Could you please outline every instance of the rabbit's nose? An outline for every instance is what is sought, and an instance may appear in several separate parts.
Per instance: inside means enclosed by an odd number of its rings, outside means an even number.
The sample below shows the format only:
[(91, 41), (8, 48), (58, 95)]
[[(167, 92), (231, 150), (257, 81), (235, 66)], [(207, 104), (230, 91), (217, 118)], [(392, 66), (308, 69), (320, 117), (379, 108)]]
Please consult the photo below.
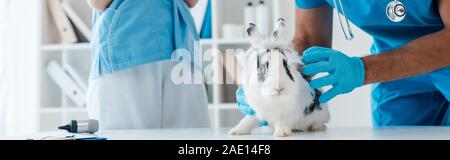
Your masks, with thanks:
[(283, 88), (275, 88), (275, 90), (279, 93), (280, 93), (285, 89)]

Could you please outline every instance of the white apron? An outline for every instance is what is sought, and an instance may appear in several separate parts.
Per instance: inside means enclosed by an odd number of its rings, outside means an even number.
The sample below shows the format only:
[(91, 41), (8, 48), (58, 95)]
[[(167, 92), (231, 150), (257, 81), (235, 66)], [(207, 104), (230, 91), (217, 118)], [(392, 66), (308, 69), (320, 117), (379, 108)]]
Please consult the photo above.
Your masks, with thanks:
[(87, 107), (90, 118), (99, 120), (101, 129), (138, 129), (161, 128), (204, 128), (210, 126), (207, 104), (207, 98), (205, 86), (201, 84), (189, 84), (175, 85), (171, 79), (171, 69), (180, 62), (160, 61), (117, 72), (102, 76), (90, 82), (87, 97)]

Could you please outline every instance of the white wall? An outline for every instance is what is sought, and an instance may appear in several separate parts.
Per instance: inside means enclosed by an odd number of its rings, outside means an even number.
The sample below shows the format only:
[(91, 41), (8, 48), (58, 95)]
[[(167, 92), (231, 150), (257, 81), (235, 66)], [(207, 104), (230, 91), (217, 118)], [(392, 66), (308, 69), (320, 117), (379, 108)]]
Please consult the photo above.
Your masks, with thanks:
[(0, 128), (3, 130), (3, 134), (24, 133), (31, 132), (36, 130), (37, 111), (38, 97), (38, 77), (37, 70), (38, 66), (39, 34), (38, 29), (39, 19), (37, 14), (39, 9), (38, 5), (41, 1), (19, 0), (0, 0), (3, 9), (0, 13), (1, 22), (7, 22), (0, 24), (7, 31), (1, 33), (0, 37), (2, 44), (0, 47), (0, 57), (5, 64), (2, 76), (3, 80), (0, 85), (0, 111), (5, 114), (0, 114)]
[[(372, 126), (371, 120), (370, 97), (370, 86), (365, 86), (358, 89), (349, 94), (339, 96), (331, 101), (329, 102), (329, 106), (331, 114), (331, 120), (329, 126), (335, 127), (364, 126)], [(333, 48), (344, 52), (352, 56), (360, 56), (369, 54), (370, 46), (373, 40), (367, 34), (352, 25), (352, 29), (354, 33), (355, 37), (352, 41), (347, 41), (342, 33), (336, 13), (334, 14), (333, 33)], [(295, 4), (293, 0), (273, 0), (280, 2), (280, 6), (277, 6), (278, 10), (275, 11), (274, 18), (283, 17), (285, 18), (290, 26), (288, 27), (289, 33), (294, 33), (295, 12)]]

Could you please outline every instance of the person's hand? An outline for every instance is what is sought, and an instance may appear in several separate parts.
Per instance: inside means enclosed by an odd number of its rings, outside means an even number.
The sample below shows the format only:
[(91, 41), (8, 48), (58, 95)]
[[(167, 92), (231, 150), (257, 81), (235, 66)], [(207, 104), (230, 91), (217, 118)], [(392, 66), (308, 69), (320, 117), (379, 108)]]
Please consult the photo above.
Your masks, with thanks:
[(342, 94), (348, 93), (352, 91), (356, 88), (361, 86), (364, 84), (365, 70), (363, 61), (358, 57), (350, 57), (338, 51), (329, 48), (317, 47), (312, 47), (304, 51), (302, 60), (305, 65), (303, 68), (302, 73), (309, 76), (324, 72), (329, 73), (326, 76), (315, 79), (310, 82), (310, 86), (315, 89), (321, 88), (327, 86), (332, 86), (332, 88), (322, 95), (318, 100), (322, 103), (326, 103), (337, 95)]
[[(243, 113), (244, 115), (248, 115), (252, 116), (256, 114), (254, 110), (251, 108), (247, 102), (246, 97), (243, 90), (241, 86), (240, 85), (236, 92), (236, 99), (238, 108), (242, 114)], [(268, 123), (264, 121), (260, 123), (260, 126), (268, 126)]]

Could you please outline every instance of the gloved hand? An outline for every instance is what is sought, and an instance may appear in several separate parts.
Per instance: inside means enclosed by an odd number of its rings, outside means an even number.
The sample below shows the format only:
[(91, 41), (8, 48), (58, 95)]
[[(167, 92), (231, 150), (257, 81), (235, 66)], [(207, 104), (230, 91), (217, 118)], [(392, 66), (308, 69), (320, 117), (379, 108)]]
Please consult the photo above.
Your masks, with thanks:
[[(255, 115), (255, 111), (251, 108), (247, 102), (246, 97), (243, 90), (241, 86), (239, 86), (236, 92), (236, 97), (238, 109), (241, 110), (239, 111), (245, 115)], [(260, 126), (268, 126), (268, 123), (264, 121), (260, 123)]]
[(246, 97), (242, 88), (242, 86), (239, 86), (236, 92), (236, 97), (238, 109), (245, 115), (255, 115), (255, 111), (250, 107), (246, 100)]
[(311, 76), (323, 72), (327, 72), (329, 75), (315, 79), (310, 82), (310, 86), (315, 89), (316, 89), (331, 85), (333, 87), (322, 95), (318, 100), (322, 103), (326, 103), (337, 95), (342, 94), (348, 93), (352, 91), (356, 88), (361, 86), (364, 84), (365, 72), (364, 64), (361, 58), (357, 57), (350, 57), (338, 51), (329, 48), (317, 47), (312, 47), (304, 51), (302, 61), (307, 65), (303, 67), (302, 73), (306, 75)]

